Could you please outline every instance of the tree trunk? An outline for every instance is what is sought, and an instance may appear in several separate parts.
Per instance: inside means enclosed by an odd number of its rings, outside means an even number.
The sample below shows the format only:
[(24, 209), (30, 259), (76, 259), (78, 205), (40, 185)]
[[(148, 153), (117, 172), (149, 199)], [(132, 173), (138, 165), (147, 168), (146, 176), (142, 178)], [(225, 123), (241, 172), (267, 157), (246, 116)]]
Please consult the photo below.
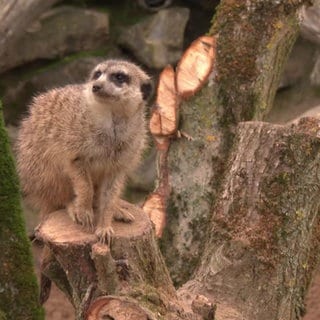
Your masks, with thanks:
[(18, 180), (15, 170), (13, 159), (11, 154), (7, 135), (4, 128), (4, 124), (2, 116), (2, 108), (0, 102), (0, 253), (1, 251), (0, 260), (0, 319), (29, 320), (43, 319), (43, 311), (38, 302), (38, 289), (32, 263), (31, 252), (29, 241), (26, 235), (25, 227), (20, 204), (20, 194)]
[(7, 48), (13, 45), (25, 31), (36, 18), (47, 9), (51, 6), (61, 0), (0, 0), (0, 60), (5, 62), (6, 56)]
[(318, 164), (320, 160), (319, 121), (314, 119), (302, 119), (298, 125), (279, 126), (260, 122), (247, 122), (238, 125), (233, 147), (227, 167), (227, 172), (220, 195), (215, 207), (209, 230), (209, 239), (205, 246), (203, 258), (193, 281), (186, 284), (182, 291), (205, 294), (218, 304), (217, 317), (228, 319), (268, 320), (273, 319), (300, 319), (304, 312), (304, 299), (311, 275), (318, 262), (319, 254), (319, 227), (320, 185), (319, 181), (320, 169)]
[(182, 138), (172, 142), (169, 153), (169, 179), (172, 191), (169, 203), (167, 222), (161, 246), (175, 284), (182, 284), (188, 279), (199, 262), (206, 237), (207, 222), (210, 218), (225, 169), (226, 160), (232, 146), (235, 127), (239, 121), (261, 120), (271, 108), (283, 67), (298, 33), (298, 10), (304, 1), (282, 1), (278, 5), (276, 1), (249, 1), (241, 0), (239, 1), (221, 1), (214, 19), (210, 34), (218, 36), (216, 54), (216, 62), (213, 74), (206, 87), (198, 94), (190, 100), (182, 103), (180, 114), (181, 119), (179, 129), (193, 137), (192, 142)]

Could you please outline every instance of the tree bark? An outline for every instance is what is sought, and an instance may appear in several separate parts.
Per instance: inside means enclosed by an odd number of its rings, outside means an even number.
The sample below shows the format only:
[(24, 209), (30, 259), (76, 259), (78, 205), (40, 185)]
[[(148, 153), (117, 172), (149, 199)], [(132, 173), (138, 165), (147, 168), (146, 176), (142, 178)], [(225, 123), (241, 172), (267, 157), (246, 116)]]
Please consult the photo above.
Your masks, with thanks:
[(194, 279), (185, 285), (181, 292), (205, 293), (208, 298), (217, 304), (217, 318), (239, 320), (301, 319), (304, 313), (304, 298), (313, 271), (319, 260), (319, 215), (320, 197), (319, 169), (320, 153), (319, 120), (303, 118), (298, 125), (279, 126), (260, 122), (250, 122), (238, 124), (237, 130), (222, 189), (214, 210), (209, 229), (209, 239), (205, 246), (203, 258)]
[(33, 320), (43, 319), (43, 311), (38, 301), (38, 288), (33, 268), (30, 245), (26, 233), (20, 202), (20, 195), (18, 179), (16, 173), (7, 135), (4, 126), (2, 115), (2, 107), (0, 101), (0, 253), (1, 251), (0, 260), (0, 319)]
[(61, 0), (0, 0), (0, 60), (4, 61), (6, 57), (7, 48), (13, 45), (25, 31), (36, 18), (47, 9)]
[(250, 1), (220, 1), (210, 33), (217, 36), (216, 63), (210, 80), (201, 92), (188, 101), (181, 104), (180, 111), (180, 130), (192, 136), (194, 140), (180, 139), (171, 142), (168, 162), (170, 184), (172, 189), (168, 211), (167, 224), (161, 244), (171, 274), (175, 283), (182, 284), (188, 279), (199, 262), (206, 237), (206, 229), (226, 167), (226, 161), (232, 145), (236, 125), (241, 121), (262, 120), (271, 108), (282, 70), (299, 30), (298, 19), (299, 8), (308, 1)]

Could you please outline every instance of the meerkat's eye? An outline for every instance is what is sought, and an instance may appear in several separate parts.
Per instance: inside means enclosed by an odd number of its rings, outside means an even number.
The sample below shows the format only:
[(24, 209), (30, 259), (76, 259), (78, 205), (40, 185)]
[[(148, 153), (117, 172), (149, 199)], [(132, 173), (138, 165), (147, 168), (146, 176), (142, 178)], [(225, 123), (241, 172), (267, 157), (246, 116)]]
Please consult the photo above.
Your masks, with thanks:
[(98, 70), (94, 72), (92, 78), (92, 79), (96, 80), (101, 76), (102, 72), (99, 70)]
[(128, 84), (130, 83), (130, 77), (126, 74), (122, 72), (117, 72), (115, 73), (111, 73), (109, 77), (110, 81), (114, 82), (117, 86), (123, 86), (121, 85), (125, 83)]

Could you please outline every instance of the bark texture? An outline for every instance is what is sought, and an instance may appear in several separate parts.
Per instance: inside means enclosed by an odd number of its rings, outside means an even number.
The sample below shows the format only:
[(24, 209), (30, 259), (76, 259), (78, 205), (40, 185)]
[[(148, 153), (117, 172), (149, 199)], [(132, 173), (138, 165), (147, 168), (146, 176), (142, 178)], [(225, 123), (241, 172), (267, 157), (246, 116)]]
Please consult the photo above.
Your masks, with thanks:
[(0, 311), (0, 319), (29, 320), (34, 320), (43, 319), (43, 311), (38, 302), (38, 289), (36, 279), (33, 268), (30, 245), (26, 234), (20, 201), (20, 194), (18, 181), (12, 156), (2, 116), (2, 108), (0, 103), (0, 253)]
[(206, 87), (198, 94), (190, 100), (182, 103), (180, 114), (181, 119), (179, 129), (193, 137), (192, 142), (182, 138), (171, 143), (169, 155), (169, 179), (172, 189), (168, 212), (167, 225), (161, 245), (174, 281), (179, 284), (186, 281), (199, 262), (206, 235), (207, 222), (210, 217), (225, 168), (226, 160), (232, 144), (235, 128), (240, 121), (255, 120), (262, 120), (272, 106), (274, 96), (284, 64), (298, 33), (298, 14), (300, 6), (308, 1), (264, 1), (226, 0), (221, 2), (214, 18), (210, 34), (217, 36), (216, 61), (214, 71)]
[(161, 317), (165, 319), (201, 319), (191, 312), (185, 312), (178, 300), (168, 272), (156, 243), (151, 222), (146, 214), (141, 209), (122, 201), (123, 206), (127, 208), (135, 217), (135, 222), (129, 223), (114, 222), (113, 227), (115, 231), (111, 247), (98, 243), (95, 235), (86, 232), (78, 225), (74, 224), (65, 211), (59, 211), (52, 213), (46, 221), (42, 223), (36, 234), (49, 248), (53, 254), (47, 255), (43, 262), (42, 271), (47, 277), (54, 281), (67, 296), (75, 308), (77, 319), (113, 319), (117, 320), (154, 319)]
[(319, 165), (320, 157), (319, 120), (304, 118), (298, 125), (280, 126), (259, 122), (249, 122), (239, 124), (236, 131), (235, 142), (228, 164), (227, 172), (220, 195), (215, 207), (210, 225), (209, 239), (205, 247), (203, 259), (196, 273), (195, 280), (188, 283), (181, 292), (190, 289), (195, 293), (200, 292), (217, 303), (217, 318), (228, 319), (268, 320), (273, 319), (301, 319), (304, 313), (304, 298), (313, 271), (319, 260), (319, 242), (320, 170)]

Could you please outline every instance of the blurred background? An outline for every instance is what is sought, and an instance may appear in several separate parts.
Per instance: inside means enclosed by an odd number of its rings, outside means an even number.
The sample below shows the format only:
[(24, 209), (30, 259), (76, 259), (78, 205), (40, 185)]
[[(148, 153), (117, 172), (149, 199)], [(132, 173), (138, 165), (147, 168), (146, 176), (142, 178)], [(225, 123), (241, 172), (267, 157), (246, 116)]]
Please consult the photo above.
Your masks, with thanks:
[[(175, 65), (183, 52), (195, 38), (208, 32), (219, 0), (111, 0), (107, 1), (103, 0), (49, 0), (53, 5), (39, 16), (24, 30), (17, 36), (18, 40), (5, 49), (4, 59), (0, 60), (0, 97), (3, 103), (5, 120), (12, 144), (14, 144), (19, 122), (25, 114), (32, 97), (51, 88), (73, 83), (85, 82), (91, 69), (100, 62), (108, 58), (123, 58), (133, 61), (144, 68), (153, 78), (156, 85), (159, 72), (168, 64)], [(304, 10), (301, 14), (302, 23), (300, 35), (295, 44), (282, 76), (273, 108), (265, 120), (276, 123), (287, 123), (302, 115), (314, 115), (320, 112), (320, 1), (316, 1), (314, 6)], [(131, 177), (129, 187), (126, 193), (126, 198), (133, 202), (141, 202), (148, 193), (152, 191), (156, 175), (155, 164), (155, 152), (150, 138), (150, 148), (146, 151), (145, 160), (138, 172)], [(55, 289), (46, 305), (47, 319), (74, 319), (72, 308), (63, 296)], [(320, 280), (316, 280), (310, 292), (308, 313), (304, 320), (320, 319)], [(37, 214), (25, 208), (28, 232), (31, 232), (38, 221)], [(39, 255), (39, 249), (35, 248), (35, 256)]]

